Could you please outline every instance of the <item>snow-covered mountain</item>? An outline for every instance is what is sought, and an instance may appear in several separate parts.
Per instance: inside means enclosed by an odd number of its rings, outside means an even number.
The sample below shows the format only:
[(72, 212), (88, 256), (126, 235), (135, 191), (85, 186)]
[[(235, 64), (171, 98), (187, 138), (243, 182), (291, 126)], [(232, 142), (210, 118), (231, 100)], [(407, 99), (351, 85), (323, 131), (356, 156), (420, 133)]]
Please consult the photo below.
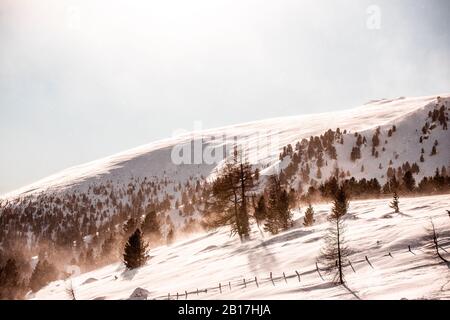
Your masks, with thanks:
[[(125, 220), (131, 214), (143, 214), (150, 208), (156, 208), (165, 231), (171, 228), (181, 230), (200, 218), (199, 210), (202, 200), (202, 190), (199, 186), (213, 178), (220, 168), (223, 158), (216, 155), (225, 150), (231, 150), (236, 143), (242, 147), (251, 163), (260, 168), (262, 175), (280, 172), (285, 175), (286, 184), (303, 194), (310, 185), (316, 186), (334, 174), (358, 178), (377, 178), (380, 184), (384, 183), (389, 175), (389, 170), (414, 166), (413, 170), (417, 183), (422, 177), (433, 175), (436, 169), (440, 171), (450, 169), (450, 132), (447, 128), (448, 114), (450, 106), (450, 93), (438, 96), (373, 101), (362, 106), (345, 111), (278, 118), (183, 134), (89, 163), (68, 169), (25, 187), (4, 195), (0, 199), (1, 239), (18, 239), (26, 237), (32, 243), (41, 239), (50, 239), (69, 244), (77, 234), (87, 235), (108, 230)], [(351, 160), (352, 149), (358, 148)], [(378, 142), (374, 147), (374, 135)]]
[[(371, 140), (374, 128), (381, 127), (381, 148), (386, 138), (389, 130), (395, 124), (399, 130), (392, 138), (393, 142), (386, 145), (386, 156), (377, 161), (371, 161), (364, 150), (359, 163), (367, 161), (374, 164), (373, 168), (367, 167), (369, 176), (377, 171), (378, 163), (392, 156), (393, 151), (399, 155), (396, 162), (405, 161), (415, 162), (419, 160), (421, 150), (415, 150), (420, 146), (425, 148), (427, 157), (435, 140), (441, 140), (441, 146), (437, 157), (429, 158), (432, 163), (425, 165), (421, 175), (432, 174), (435, 168), (449, 164), (450, 147), (449, 130), (441, 130), (442, 126), (423, 135), (422, 128), (428, 120), (430, 128), (435, 124), (427, 118), (429, 112), (443, 105), (447, 115), (450, 107), (450, 93), (445, 95), (414, 98), (400, 98), (392, 100), (376, 100), (359, 107), (339, 112), (304, 115), (271, 119), (184, 134), (177, 137), (162, 140), (102, 159), (70, 168), (32, 184), (1, 196), (5, 200), (12, 200), (38, 194), (64, 191), (69, 192), (86, 192), (89, 186), (110, 182), (118, 184), (126, 184), (132, 179), (156, 178), (163, 179), (167, 178), (175, 182), (186, 182), (191, 177), (207, 177), (215, 172), (216, 164), (173, 164), (171, 157), (174, 146), (187, 144), (193, 141), (202, 141), (203, 149), (212, 145), (234, 145), (236, 140), (239, 144), (243, 145), (254, 161), (267, 167), (277, 163), (281, 149), (289, 144), (294, 145), (302, 139), (324, 134), (327, 130), (339, 128), (348, 132), (350, 137), (355, 132), (365, 134)], [(351, 141), (344, 140), (344, 145), (338, 149), (338, 160), (345, 170), (352, 170), (356, 174), (361, 167), (347, 163), (356, 138)], [(421, 134), (428, 138), (423, 145), (418, 145)], [(261, 153), (257, 148), (264, 149)], [(381, 178), (381, 173), (375, 175)]]
[[(317, 222), (313, 227), (302, 227), (303, 213), (295, 209), (295, 227), (276, 236), (263, 235), (254, 225), (250, 241), (238, 246), (238, 239), (230, 238), (228, 228), (209, 233), (202, 229), (202, 210), (208, 195), (207, 190), (235, 146), (240, 148), (248, 161), (260, 171), (259, 191), (263, 191), (268, 175), (278, 174), (284, 186), (299, 197), (308, 195), (333, 177), (341, 179), (367, 179), (379, 189), (394, 176), (401, 180), (408, 171), (418, 184), (424, 177), (436, 175), (447, 177), (450, 169), (450, 133), (448, 129), (450, 94), (436, 96), (374, 101), (346, 111), (270, 119), (183, 134), (63, 171), (0, 197), (0, 249), (10, 253), (26, 252), (28, 258), (39, 253), (49, 256), (63, 267), (75, 259), (86, 272), (98, 262), (92, 262), (93, 256), (101, 257), (103, 246), (122, 230), (123, 223), (132, 217), (138, 220), (151, 211), (156, 211), (163, 237), (175, 233), (176, 243), (170, 246), (152, 244), (150, 261), (146, 267), (127, 273), (119, 263), (73, 278), (73, 285), (80, 298), (128, 298), (135, 288), (142, 294), (149, 290), (149, 298), (161, 298), (166, 295), (208, 289), (207, 294), (199, 294), (198, 298), (270, 298), (319, 297), (333, 298), (359, 296), (366, 298), (449, 298), (448, 280), (432, 255), (425, 254), (430, 246), (423, 231), (431, 216), (441, 232), (443, 249), (448, 249), (448, 218), (444, 210), (449, 207), (448, 195), (401, 199), (401, 214), (392, 215), (386, 200), (352, 200), (348, 222), (350, 242), (356, 250), (350, 258), (357, 272), (346, 272), (355, 294), (321, 281), (314, 268), (324, 232), (329, 204), (316, 204)], [(37, 293), (35, 298), (65, 298), (65, 284), (58, 280)], [(267, 272), (273, 272), (277, 283), (267, 282)], [(421, 289), (413, 292), (411, 280), (420, 284)], [(232, 289), (215, 288), (217, 283), (230, 285)], [(221, 272), (225, 256), (229, 270)], [(103, 266), (112, 260), (98, 260)], [(255, 286), (254, 277), (258, 278), (260, 286)], [(121, 246), (121, 239), (116, 239), (115, 245)], [(373, 265), (366, 264), (366, 254)], [(407, 251), (408, 246), (414, 247), (414, 252)]]

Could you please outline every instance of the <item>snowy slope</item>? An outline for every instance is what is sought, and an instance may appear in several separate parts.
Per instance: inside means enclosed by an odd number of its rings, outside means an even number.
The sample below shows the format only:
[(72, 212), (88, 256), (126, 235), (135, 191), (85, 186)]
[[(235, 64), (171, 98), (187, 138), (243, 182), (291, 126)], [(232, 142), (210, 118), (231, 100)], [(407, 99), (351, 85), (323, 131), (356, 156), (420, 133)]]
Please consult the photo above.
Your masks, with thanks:
[[(0, 197), (0, 216), (3, 222), (0, 238), (22, 240), (26, 234), (26, 241), (30, 244), (50, 240), (68, 244), (80, 233), (84, 237), (97, 233), (104, 236), (129, 218), (129, 213), (144, 214), (153, 206), (158, 213), (164, 236), (172, 228), (181, 233), (190, 232), (201, 218), (202, 193), (196, 185), (213, 179), (223, 163), (223, 158), (208, 162), (201, 158), (213, 149), (217, 151), (226, 148), (230, 151), (236, 143), (242, 146), (251, 163), (260, 168), (263, 178), (259, 188), (264, 188), (264, 175), (285, 170), (292, 160), (289, 156), (280, 161), (280, 152), (289, 144), (295, 145), (300, 140), (322, 135), (330, 129), (335, 130), (339, 127), (342, 133), (343, 143), (334, 142), (337, 154), (337, 160), (324, 155), (325, 166), (321, 168), (321, 177), (317, 176), (318, 167), (316, 157), (310, 157), (302, 162), (299, 169), (286, 182), (301, 194), (311, 185), (316, 186), (330, 177), (336, 169), (356, 178), (377, 178), (381, 186), (387, 181), (387, 168), (399, 168), (406, 163), (417, 163), (421, 171), (414, 174), (417, 183), (425, 176), (433, 175), (436, 169), (446, 168), (450, 173), (450, 131), (436, 121), (430, 122), (429, 113), (444, 107), (447, 119), (450, 108), (450, 93), (438, 96), (373, 101), (357, 108), (331, 113), (313, 114), (264, 120), (185, 134), (160, 141), (86, 164), (70, 168), (47, 178)], [(174, 149), (192, 144), (194, 151), (200, 145), (200, 162), (178, 164), (173, 161)], [(355, 145), (355, 134), (363, 135), (368, 140), (361, 148), (361, 159), (350, 161), (350, 152)], [(371, 137), (378, 128), (380, 145), (377, 149), (378, 157), (372, 155)], [(311, 173), (305, 179), (298, 171), (308, 165)], [(435, 156), (430, 154), (435, 141), (439, 142)], [(398, 130), (388, 137), (388, 131), (395, 125)], [(53, 228), (47, 229), (48, 220), (53, 220)], [(420, 162), (421, 149), (424, 149), (424, 162)], [(429, 126), (426, 133), (421, 132), (425, 123)]]
[[(415, 163), (419, 167), (419, 172), (415, 173), (415, 178), (418, 183), (422, 178), (434, 175), (436, 169), (450, 168), (450, 131), (444, 126), (433, 120), (428, 114), (443, 106), (447, 117), (450, 109), (450, 100), (446, 98), (440, 98), (408, 113), (406, 112), (400, 117), (383, 122), (381, 118), (377, 119), (379, 126), (367, 128), (360, 130), (342, 126), (337, 122), (342, 129), (346, 129), (346, 133), (342, 135), (343, 143), (335, 142), (334, 145), (336, 149), (337, 159), (333, 159), (324, 152), (323, 160), (326, 166), (320, 168), (322, 177), (317, 176), (318, 165), (316, 164), (317, 156), (301, 161), (300, 166), (305, 167), (306, 163), (309, 167), (311, 181), (306, 183), (299, 172), (289, 181), (292, 187), (297, 189), (299, 183), (304, 185), (303, 192), (309, 185), (318, 184), (326, 180), (332, 175), (335, 169), (347, 173), (346, 178), (353, 177), (358, 180), (364, 178), (368, 179), (375, 178), (383, 185), (388, 179), (387, 168), (396, 169), (407, 163), (411, 165)], [(352, 149), (357, 146), (357, 134), (368, 140), (360, 146), (361, 158), (352, 161), (350, 156)], [(383, 101), (375, 103), (379, 107), (389, 110), (400, 102), (390, 102)], [(373, 149), (372, 137), (378, 129), (379, 146)], [(281, 162), (280, 168), (284, 170), (291, 161), (290, 157), (286, 157)], [(437, 154), (431, 154), (433, 147), (436, 143)], [(425, 124), (432, 129), (424, 129)], [(372, 155), (375, 149), (376, 156)], [(392, 132), (393, 125), (396, 129)]]
[[(175, 298), (178, 291), (181, 299), (185, 299), (185, 291), (189, 291), (187, 299), (406, 299), (450, 299), (450, 266), (444, 264), (429, 253), (430, 242), (427, 238), (427, 228), (432, 217), (440, 236), (439, 240), (443, 250), (450, 251), (450, 219), (445, 210), (450, 208), (450, 196), (444, 195), (415, 198), (400, 198), (401, 214), (394, 214), (388, 206), (388, 200), (368, 200), (351, 202), (346, 222), (347, 228), (346, 239), (354, 253), (349, 257), (356, 272), (347, 265), (345, 269), (348, 288), (332, 285), (325, 274), (322, 280), (314, 266), (319, 253), (324, 232), (327, 227), (326, 216), (330, 210), (330, 204), (316, 205), (316, 225), (304, 228), (301, 223), (303, 214), (297, 210), (295, 227), (281, 234), (263, 237), (255, 226), (252, 235), (252, 240), (242, 246), (237, 238), (230, 238), (227, 228), (215, 232), (194, 235), (169, 247), (163, 246), (150, 250), (151, 260), (143, 267), (135, 271), (125, 272), (123, 265), (115, 264), (71, 278), (77, 299), (127, 299), (138, 286), (149, 291), (149, 299), (160, 299)], [(31, 299), (67, 299), (65, 289), (69, 282), (61, 281), (51, 283), (36, 294), (27, 297)], [(274, 284), (269, 279), (269, 272), (273, 272)], [(443, 255), (450, 260), (450, 255), (442, 250)], [(295, 273), (296, 269), (300, 275), (300, 283)], [(195, 293), (207, 288), (207, 292)], [(287, 277), (286, 282), (283, 277), (283, 271)], [(223, 286), (220, 294), (219, 283)], [(247, 279), (245, 289), (243, 279)], [(254, 281), (256, 276), (259, 288)], [(371, 265), (367, 264), (366, 255)]]
[[(235, 136), (257, 162), (270, 165), (277, 162), (280, 150), (289, 143), (294, 143), (303, 138), (308, 138), (312, 135), (319, 135), (330, 129), (338, 127), (353, 132), (360, 132), (384, 125), (391, 125), (401, 121), (409, 116), (411, 121), (404, 125), (416, 130), (419, 124), (417, 117), (425, 115), (431, 104), (436, 101), (436, 96), (415, 98), (401, 98), (394, 100), (385, 100), (375, 101), (353, 109), (333, 113), (313, 114), (265, 120), (191, 133), (159, 141), (102, 159), (68, 169), (37, 182), (4, 195), (0, 198), (11, 200), (31, 194), (38, 194), (46, 192), (59, 192), (66, 189), (84, 192), (89, 185), (111, 181), (118, 183), (128, 182), (131, 177), (171, 177), (176, 181), (185, 182), (189, 176), (202, 176), (207, 177), (213, 173), (217, 164), (184, 165), (174, 165), (171, 160), (172, 146), (188, 143), (192, 140), (203, 139), (204, 144), (220, 144), (233, 145)], [(277, 141), (269, 145), (269, 152), (258, 152), (257, 148), (265, 145), (269, 141)], [(415, 141), (408, 134), (409, 144), (402, 146), (407, 150)], [(446, 101), (450, 98), (450, 94), (439, 95)], [(448, 147), (447, 153), (441, 157), (448, 159)], [(446, 135), (447, 147), (449, 142), (447, 130)], [(225, 133), (226, 139), (219, 140)], [(419, 156), (414, 153), (414, 161)], [(211, 140), (211, 136), (216, 137), (215, 141)], [(349, 154), (349, 149), (344, 151)]]

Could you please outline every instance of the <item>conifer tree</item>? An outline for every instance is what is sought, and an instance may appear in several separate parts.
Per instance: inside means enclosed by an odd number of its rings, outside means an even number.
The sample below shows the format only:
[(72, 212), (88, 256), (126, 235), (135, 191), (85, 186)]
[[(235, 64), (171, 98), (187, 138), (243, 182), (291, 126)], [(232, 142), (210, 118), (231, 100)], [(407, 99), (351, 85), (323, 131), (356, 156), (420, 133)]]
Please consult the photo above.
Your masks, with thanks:
[(399, 213), (399, 198), (397, 194), (398, 193), (394, 191), (393, 195), (393, 199), (389, 206), (393, 209), (395, 213)]
[(316, 177), (317, 179), (321, 179), (322, 177), (322, 173), (320, 167), (317, 168)]
[(290, 201), (288, 192), (284, 189), (283, 189), (280, 196), (279, 200), (278, 209), (280, 217), (280, 225), (282, 230), (286, 230), (291, 227), (293, 223), (292, 218), (292, 214), (289, 209), (289, 205)]
[(138, 227), (133, 234), (129, 238), (126, 244), (125, 243), (123, 258), (125, 265), (128, 269), (133, 269), (138, 268), (144, 265), (148, 259), (148, 256), (146, 252), (148, 245), (144, 242), (141, 231)]
[(361, 158), (361, 152), (359, 147), (353, 147), (351, 152), (350, 157), (353, 162), (356, 161), (356, 160)]
[(136, 228), (138, 224), (137, 220), (135, 218), (131, 217), (126, 222), (123, 227), (123, 231), (126, 237), (128, 237)]
[(261, 222), (266, 219), (267, 214), (267, 210), (266, 201), (264, 195), (261, 195), (258, 200), (256, 207), (254, 211), (254, 215), (256, 220), (258, 224)]
[(373, 136), (372, 139), (372, 143), (373, 147), (375, 147), (379, 146), (380, 140), (378, 135), (379, 133), (380, 132), (376, 131)]
[(115, 249), (116, 248), (117, 240), (114, 233), (112, 232), (111, 232), (108, 238), (105, 239), (102, 245), (101, 252), (101, 258), (105, 261), (110, 261), (116, 258), (117, 258), (117, 253)]
[(416, 183), (414, 178), (410, 170), (406, 171), (403, 177), (403, 185), (406, 190), (410, 192), (414, 191)]
[(396, 177), (395, 173), (393, 173), (392, 176), (386, 183), (383, 187), (383, 192), (387, 194), (398, 190), (400, 185), (399, 182)]
[(222, 171), (213, 183), (212, 188), (212, 196), (210, 201), (207, 205), (206, 213), (214, 213), (210, 226), (217, 227), (227, 225), (231, 225), (231, 234), (238, 234), (242, 242), (246, 241), (249, 237), (250, 227), (248, 211), (251, 203), (250, 199), (253, 195), (253, 191), (256, 186), (259, 174), (257, 170), (253, 170), (249, 162), (242, 159), (242, 154), (235, 148), (232, 158), (227, 161)]
[(289, 196), (287, 192), (281, 185), (279, 178), (275, 174), (269, 178), (269, 192), (267, 213), (267, 217), (264, 228), (272, 234), (276, 234), (282, 230), (285, 230), (292, 226), (292, 215), (289, 209)]
[(94, 267), (96, 265), (96, 261), (93, 248), (89, 248), (86, 253), (84, 264), (90, 269)]
[(151, 238), (151, 239), (156, 241), (160, 240), (162, 236), (159, 222), (157, 218), (156, 211), (152, 210), (146, 215), (142, 224), (141, 227), (143, 235), (147, 238)]
[(325, 243), (321, 253), (321, 259), (325, 266), (325, 270), (332, 275), (334, 273), (333, 281), (340, 284), (344, 284), (343, 264), (345, 259), (351, 253), (346, 245), (344, 236), (345, 230), (344, 221), (344, 217), (347, 212), (348, 206), (348, 200), (345, 191), (342, 186), (341, 186), (336, 194), (333, 203), (332, 213), (327, 217), (330, 224), (327, 234), (325, 237)]
[(345, 215), (347, 212), (349, 203), (348, 202), (347, 195), (345, 190), (343, 186), (340, 186), (335, 194), (333, 202), (333, 206), (332, 210), (333, 216), (341, 217)]
[(430, 154), (430, 156), (436, 155), (437, 154), (436, 145), (433, 145), (432, 150)]
[(35, 267), (32, 273), (30, 278), (29, 285), (30, 289), (34, 292), (36, 292), (45, 286), (52, 281), (58, 279), (58, 272), (55, 266), (44, 259), (44, 260), (38, 262)]
[(166, 240), (168, 245), (172, 244), (174, 241), (175, 235), (174, 230), (175, 229), (171, 228), (168, 233), (167, 235), (167, 239)]
[(18, 267), (14, 259), (8, 259), (5, 265), (0, 267), (0, 300), (12, 300), (17, 298), (17, 293), (19, 285), (20, 285), (19, 280), (19, 276)]
[(307, 226), (311, 226), (315, 222), (314, 215), (314, 210), (311, 204), (309, 204), (309, 205), (305, 212), (304, 220), (303, 225), (307, 227)]

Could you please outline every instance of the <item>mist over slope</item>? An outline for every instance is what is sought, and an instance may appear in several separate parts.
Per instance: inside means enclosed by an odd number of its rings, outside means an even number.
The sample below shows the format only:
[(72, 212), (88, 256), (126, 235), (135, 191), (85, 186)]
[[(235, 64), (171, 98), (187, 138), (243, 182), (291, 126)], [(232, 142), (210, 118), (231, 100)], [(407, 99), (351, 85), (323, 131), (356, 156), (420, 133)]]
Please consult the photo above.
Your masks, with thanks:
[[(377, 196), (391, 194), (382, 187), (394, 176), (401, 180), (405, 172), (410, 172), (417, 185), (423, 178), (438, 174), (446, 178), (450, 169), (450, 132), (447, 127), (450, 104), (450, 94), (436, 96), (373, 101), (365, 105), (345, 111), (270, 119), (184, 134), (156, 142), (96, 161), (68, 169), (30, 185), (0, 197), (0, 247), (7, 252), (27, 251), (30, 256), (45, 250), (65, 263), (73, 258), (83, 262), (91, 251), (100, 256), (102, 246), (115, 234), (121, 234), (125, 223), (131, 218), (139, 222), (150, 212), (156, 212), (163, 242), (171, 232), (176, 238), (203, 229), (204, 208), (209, 196), (207, 191), (235, 145), (239, 147), (252, 166), (260, 170), (260, 181), (257, 193), (263, 192), (269, 175), (277, 174), (285, 187), (299, 199), (317, 190), (332, 177), (342, 179), (364, 179), (364, 185), (375, 186)], [(433, 186), (426, 193), (436, 193)]]

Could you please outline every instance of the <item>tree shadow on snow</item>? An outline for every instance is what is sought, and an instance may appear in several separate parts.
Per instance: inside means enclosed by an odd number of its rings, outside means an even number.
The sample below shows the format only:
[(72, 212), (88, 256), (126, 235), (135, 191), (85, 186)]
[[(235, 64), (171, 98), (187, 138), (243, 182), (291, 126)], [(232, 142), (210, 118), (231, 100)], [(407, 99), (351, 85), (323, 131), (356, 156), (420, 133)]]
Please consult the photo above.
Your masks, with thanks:
[(385, 213), (382, 217), (381, 215), (381, 218), (386, 219), (392, 218), (400, 216), (401, 217), (411, 217), (411, 215), (403, 213), (404, 212), (400, 212), (396, 213), (394, 212), (390, 212), (386, 214)]
[(357, 295), (356, 291), (353, 290), (348, 287), (347, 284), (343, 283), (345, 284), (342, 284), (343, 287), (357, 299), (357, 300), (361, 300), (361, 298)]
[(287, 232), (274, 236), (271, 238), (267, 240), (260, 242), (262, 243), (258, 245), (254, 248), (256, 249), (260, 247), (264, 247), (272, 245), (278, 243), (282, 242), (282, 243), (302, 237), (312, 233), (314, 231), (310, 230), (292, 230), (294, 231)]
[(126, 270), (121, 274), (123, 279), (126, 280), (132, 280), (134, 278), (138, 271), (138, 269), (133, 269), (131, 270)]
[(214, 231), (210, 232), (205, 235), (197, 237), (193, 239), (191, 239), (185, 242), (183, 242), (179, 244), (172, 246), (175, 248), (183, 247), (184, 246), (188, 246), (196, 242), (198, 242), (206, 239), (212, 236), (217, 233), (217, 231)]
[(250, 269), (253, 274), (255, 274), (259, 271), (263, 270), (267, 272), (271, 272), (271, 269), (276, 267), (278, 263), (276, 257), (266, 245), (265, 246), (263, 241), (262, 243), (254, 248), (249, 250), (247, 255), (248, 263)]

